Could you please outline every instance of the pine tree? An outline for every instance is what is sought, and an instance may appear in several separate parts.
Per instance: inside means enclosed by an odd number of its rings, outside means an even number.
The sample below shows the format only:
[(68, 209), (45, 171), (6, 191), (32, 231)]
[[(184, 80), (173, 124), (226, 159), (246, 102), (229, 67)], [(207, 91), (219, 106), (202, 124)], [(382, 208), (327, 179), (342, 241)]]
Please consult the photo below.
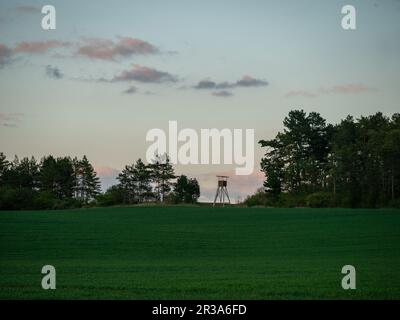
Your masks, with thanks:
[(122, 190), (123, 194), (123, 199), (124, 203), (126, 203), (131, 204), (135, 202), (137, 187), (135, 183), (133, 178), (135, 169), (134, 165), (126, 165), (122, 172), (118, 175), (117, 179), (119, 182), (119, 188)]
[(174, 169), (167, 154), (161, 156), (157, 154), (154, 160), (149, 166), (151, 172), (151, 176), (153, 181), (156, 185), (155, 189), (156, 197), (159, 201), (163, 202), (166, 196), (171, 190), (173, 183), (171, 180), (175, 178)]
[(186, 203), (196, 203), (198, 199), (200, 196), (200, 186), (197, 180), (198, 179), (193, 178), (191, 179), (189, 179), (187, 189), (185, 200)]
[(61, 199), (68, 199), (72, 198), (74, 190), (74, 171), (72, 161), (69, 157), (61, 157), (56, 159), (52, 156), (49, 156), (42, 159), (40, 166), (39, 182), (40, 190), (50, 192), (58, 198)]
[(0, 153), (0, 187), (2, 186), (4, 181), (3, 182), (4, 176), (8, 169), (10, 164), (9, 163), (7, 160), (5, 155), (1, 152)]
[(197, 179), (188, 179), (188, 177), (184, 175), (180, 175), (177, 179), (176, 183), (174, 185), (173, 198), (175, 203), (196, 203), (200, 195), (200, 188)]
[(25, 157), (18, 164), (14, 170), (17, 172), (18, 188), (25, 188), (33, 190), (38, 187), (39, 166), (36, 161), (34, 157), (29, 158)]
[(100, 181), (93, 167), (90, 163), (85, 155), (84, 155), (82, 160), (80, 161), (81, 171), (81, 185), (83, 193), (82, 200), (86, 203), (88, 202), (100, 193)]
[(138, 160), (137, 160), (135, 168), (133, 172), (134, 174), (134, 178), (136, 185), (138, 202), (143, 202), (147, 199), (152, 197), (151, 177), (149, 168), (145, 165), (141, 159), (140, 159)]
[(74, 180), (73, 187), (73, 197), (76, 199), (78, 199), (82, 197), (82, 189), (81, 184), (82, 178), (81, 180), (82, 173), (81, 166), (80, 162), (77, 157), (74, 157), (72, 160), (73, 174), (73, 182)]
[(180, 203), (185, 201), (186, 188), (187, 188), (188, 183), (188, 179), (186, 175), (182, 175), (178, 177), (176, 182), (174, 186), (174, 200), (176, 203)]

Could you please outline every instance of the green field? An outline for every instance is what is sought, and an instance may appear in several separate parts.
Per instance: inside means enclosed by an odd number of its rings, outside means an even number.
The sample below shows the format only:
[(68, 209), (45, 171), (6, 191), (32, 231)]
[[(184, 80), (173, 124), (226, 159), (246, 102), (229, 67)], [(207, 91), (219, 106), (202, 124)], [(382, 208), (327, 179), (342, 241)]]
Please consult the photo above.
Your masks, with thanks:
[[(0, 212), (0, 298), (32, 299), (231, 299), (400, 299), (400, 210), (294, 209), (183, 207), (124, 207), (114, 208), (35, 212)], [(357, 290), (344, 291), (341, 287), (341, 267), (348, 264), (355, 265), (357, 272)], [(46, 290), (41, 289), (41, 267), (46, 264), (55, 265), (57, 272), (57, 290)]]

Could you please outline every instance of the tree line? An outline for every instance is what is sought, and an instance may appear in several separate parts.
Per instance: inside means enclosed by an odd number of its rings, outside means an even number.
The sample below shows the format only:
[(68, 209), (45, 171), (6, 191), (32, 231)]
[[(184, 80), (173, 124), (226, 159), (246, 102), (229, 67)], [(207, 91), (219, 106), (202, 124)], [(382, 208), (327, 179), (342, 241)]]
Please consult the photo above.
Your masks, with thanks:
[(3, 153), (0, 153), (0, 209), (7, 210), (32, 209), (58, 209), (79, 207), (88, 203), (100, 193), (100, 182), (92, 166), (85, 155), (82, 159), (66, 157), (59, 157), (47, 156), (38, 161), (34, 157), (28, 158), (26, 157), (20, 160), (16, 155), (13, 161), (8, 161)]
[(284, 130), (278, 133), (274, 139), (268, 140), (262, 140), (258, 143), (265, 149), (265, 154), (261, 161), (261, 167), (266, 177), (264, 188), (246, 200), (247, 205), (292, 206), (333, 207), (400, 207), (400, 114), (396, 113), (388, 117), (379, 112), (373, 115), (356, 119), (349, 116), (336, 125), (328, 124), (324, 118), (318, 113), (314, 112), (307, 113), (302, 110), (292, 110), (283, 121)]
[(189, 179), (184, 175), (176, 177), (168, 157), (156, 155), (154, 161), (149, 164), (144, 164), (140, 158), (134, 164), (125, 166), (124, 170), (117, 176), (118, 184), (113, 186), (103, 193), (101, 191), (99, 178), (92, 165), (85, 155), (82, 159), (67, 157), (44, 156), (39, 162), (33, 157), (20, 159), (16, 156), (12, 161), (7, 160), (4, 154), (0, 152), (0, 210), (57, 209), (78, 208), (84, 206), (102, 206), (124, 204), (134, 204), (148, 202), (195, 203), (200, 195), (200, 188), (196, 179)]
[(102, 195), (96, 198), (100, 205), (136, 204), (154, 202), (162, 202), (178, 204), (179, 203), (196, 203), (200, 195), (200, 187), (198, 182), (195, 178), (191, 179), (184, 175), (176, 176), (168, 155), (156, 155), (151, 163), (146, 164), (140, 159), (131, 165), (127, 165), (117, 177), (118, 183), (110, 188)]

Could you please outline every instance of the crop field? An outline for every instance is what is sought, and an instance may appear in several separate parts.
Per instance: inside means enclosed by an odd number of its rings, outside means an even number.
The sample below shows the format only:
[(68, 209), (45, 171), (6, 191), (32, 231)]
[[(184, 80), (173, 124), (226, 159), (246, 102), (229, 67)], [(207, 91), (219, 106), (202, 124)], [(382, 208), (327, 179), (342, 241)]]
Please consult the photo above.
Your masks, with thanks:
[[(38, 211), (0, 212), (0, 299), (295, 299), (400, 299), (400, 210), (296, 209), (184, 207), (137, 206), (57, 211)], [(343, 265), (353, 265), (356, 269), (357, 290), (343, 290), (341, 286), (343, 276), (341, 272)], [(53, 265), (56, 269), (56, 290), (43, 290), (41, 286), (42, 277), (41, 270), (44, 265)]]

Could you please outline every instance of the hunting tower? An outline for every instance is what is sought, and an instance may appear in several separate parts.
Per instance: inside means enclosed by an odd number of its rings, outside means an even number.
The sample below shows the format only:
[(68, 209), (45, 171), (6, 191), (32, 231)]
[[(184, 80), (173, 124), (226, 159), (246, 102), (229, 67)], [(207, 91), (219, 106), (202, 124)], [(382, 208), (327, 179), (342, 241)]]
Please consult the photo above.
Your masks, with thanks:
[(218, 202), (222, 204), (223, 207), (225, 205), (225, 201), (227, 198), (227, 200), (230, 205), (230, 199), (228, 194), (227, 185), (228, 176), (217, 176), (218, 180), (218, 185), (214, 201), (213, 205), (214, 207), (217, 203)]

